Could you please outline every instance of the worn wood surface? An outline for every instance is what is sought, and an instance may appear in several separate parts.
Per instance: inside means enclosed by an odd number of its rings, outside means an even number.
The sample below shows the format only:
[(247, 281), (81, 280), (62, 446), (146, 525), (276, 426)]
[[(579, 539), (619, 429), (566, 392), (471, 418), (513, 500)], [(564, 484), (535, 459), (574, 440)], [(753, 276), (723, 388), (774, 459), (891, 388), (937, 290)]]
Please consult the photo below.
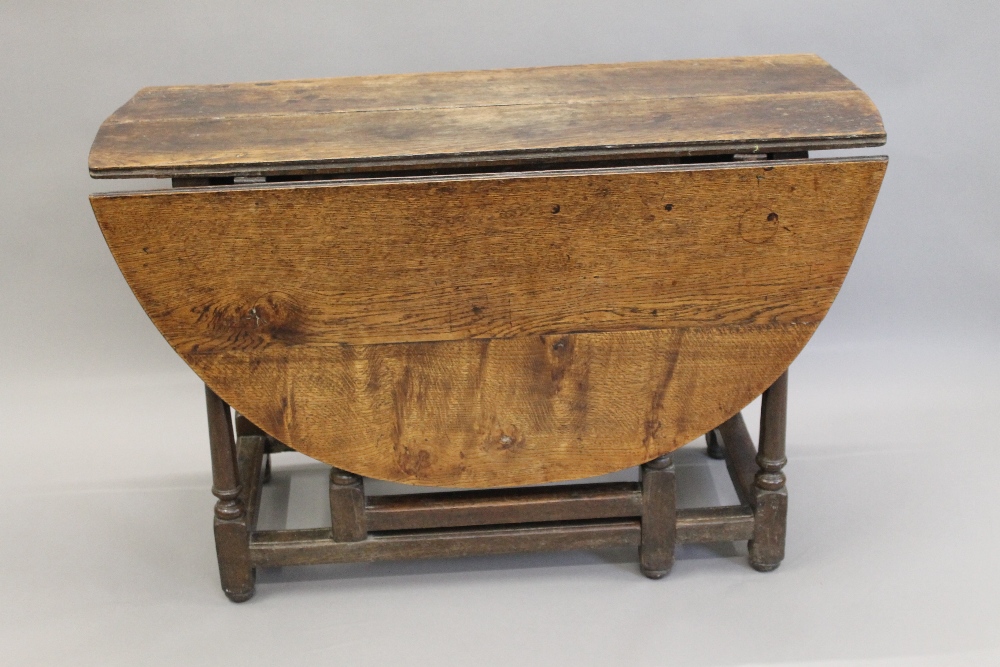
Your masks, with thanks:
[[(327, 529), (274, 530), (256, 532), (249, 550), (254, 565), (270, 567), (415, 558), (453, 557), (498, 553), (596, 549), (619, 546), (639, 546), (641, 539), (640, 521), (620, 519), (496, 527), (392, 532), (370, 535), (362, 542), (335, 542)], [(746, 540), (753, 534), (754, 518), (751, 510), (737, 506), (711, 507), (677, 511), (676, 537), (678, 542), (692, 543)]]
[(752, 506), (755, 501), (755, 486), (754, 479), (758, 469), (755, 459), (757, 452), (745, 422), (741, 413), (737, 413), (720, 426), (717, 431), (723, 442), (723, 451), (729, 473), (740, 501), (745, 505)]
[(712, 153), (765, 152), (879, 145), (886, 141), (881, 119), (870, 99), (823, 60), (813, 55), (774, 56), (344, 78), (144, 89), (103, 123), (90, 153), (90, 173), (96, 177), (156, 177), (357, 172), (377, 170), (535, 163), (631, 156), (657, 157)]
[(259, 531), (250, 545), (250, 556), (255, 566), (278, 566), (471, 556), (475, 555), (599, 549), (620, 546), (639, 546), (640, 528), (638, 519), (608, 520), (565, 522), (499, 527), (481, 527), (393, 532), (369, 535), (367, 539), (359, 542), (334, 542), (328, 529)]
[(642, 465), (641, 471), (642, 501), (643, 506), (641, 521), (641, 541), (639, 550), (640, 568), (644, 575), (652, 579), (658, 579), (667, 575), (673, 566), (677, 532), (677, 511), (675, 469), (671, 455), (667, 454)]
[(147, 312), (182, 355), (257, 352), (276, 347), (503, 338), (547, 334), (730, 325), (812, 324), (822, 319), (850, 263), (876, 195), (886, 163), (879, 157), (852, 160), (768, 162), (760, 165), (694, 166), (451, 178), (421, 178), (312, 185), (276, 185), (92, 195), (91, 202), (111, 250)]
[(699, 543), (749, 540), (753, 534), (755, 521), (753, 510), (745, 506), (719, 506), (715, 507), (681, 509), (677, 511), (676, 540), (683, 543)]
[(248, 524), (248, 514), (244, 500), (260, 502), (255, 488), (252, 496), (245, 493), (240, 477), (230, 407), (206, 385), (206, 398), (213, 477), (213, 494), (218, 498), (214, 512), (214, 530), (217, 556), (222, 588), (229, 599), (235, 602), (244, 602), (254, 595), (256, 572), (250, 560), (249, 545), (251, 529)]
[(551, 487), (524, 487), (506, 490), (484, 490), (460, 492), (410, 494), (368, 497), (365, 514), (369, 531), (405, 530), (517, 523), (531, 523), (595, 519), (636, 517), (642, 514), (641, 491), (636, 483), (606, 483), (602, 484), (563, 485)]
[(331, 527), (333, 539), (338, 542), (362, 541), (367, 535), (364, 483), (360, 476), (331, 467), (329, 478), (329, 501), (331, 512)]
[[(556, 550), (594, 549), (612, 546), (639, 545), (640, 567), (645, 576), (658, 579), (669, 571), (675, 542), (716, 542), (754, 539), (775, 528), (773, 513), (745, 505), (676, 509), (672, 460), (668, 454), (644, 465), (641, 483), (596, 483), (549, 487), (529, 487), (365, 498), (359, 478), (347, 472), (331, 469), (331, 510), (335, 528), (256, 531), (250, 519), (248, 539), (226, 545), (234, 551), (219, 562), (225, 588), (235, 602), (245, 600), (254, 592), (252, 588), (235, 597), (225, 583), (250, 567), (313, 564)], [(259, 514), (259, 479), (266, 454), (263, 437), (242, 435), (236, 447), (248, 518)], [(361, 526), (361, 533), (344, 536), (344, 527)], [(751, 565), (763, 570), (754, 558), (755, 539), (751, 543)], [(337, 519), (349, 518), (338, 534)], [(342, 498), (334, 499), (335, 491), (350, 491)]]
[(321, 461), (368, 477), (439, 486), (502, 486), (581, 478), (642, 463), (682, 445), (719, 424), (760, 393), (787, 367), (825, 315), (851, 263), (885, 170), (884, 158), (799, 161), (452, 178), (418, 178), (318, 185), (253, 186), (92, 196), (93, 208), (114, 256), (141, 304), (168, 341), (207, 383), (270, 435)]
[(246, 509), (246, 525), (248, 531), (253, 531), (256, 527), (261, 494), (266, 472), (266, 465), (269, 460), (265, 448), (266, 437), (255, 435), (237, 437), (237, 466), (241, 483), (241, 492), (240, 499)]
[(759, 467), (754, 480), (755, 531), (748, 547), (750, 564), (756, 569), (764, 572), (776, 569), (784, 558), (788, 495), (782, 470), (786, 464), (785, 445), (788, 375), (787, 370), (763, 393), (762, 400), (759, 444), (756, 462)]

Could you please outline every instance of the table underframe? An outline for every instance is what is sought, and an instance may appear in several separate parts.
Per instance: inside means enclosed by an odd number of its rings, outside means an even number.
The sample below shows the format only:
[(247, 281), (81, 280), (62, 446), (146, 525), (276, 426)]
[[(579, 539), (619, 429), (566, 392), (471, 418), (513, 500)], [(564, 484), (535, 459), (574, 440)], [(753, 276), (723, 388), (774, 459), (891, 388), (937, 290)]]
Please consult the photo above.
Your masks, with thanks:
[(235, 603), (251, 599), (255, 589), (256, 568), (550, 551), (591, 550), (624, 546), (636, 547), (641, 572), (657, 580), (671, 571), (676, 543), (704, 543), (748, 540), (749, 564), (759, 571), (775, 570), (784, 556), (787, 501), (784, 472), (787, 370), (762, 395), (759, 447), (755, 446), (740, 412), (705, 435), (710, 457), (724, 458), (740, 504), (677, 510), (675, 468), (670, 453), (642, 464), (640, 482), (592, 483), (382, 496), (366, 496), (363, 477), (332, 467), (329, 486), (331, 528), (257, 530), (262, 485), (270, 478), (270, 455), (290, 449), (233, 411), (206, 386), (215, 507), (215, 538), (223, 592)]

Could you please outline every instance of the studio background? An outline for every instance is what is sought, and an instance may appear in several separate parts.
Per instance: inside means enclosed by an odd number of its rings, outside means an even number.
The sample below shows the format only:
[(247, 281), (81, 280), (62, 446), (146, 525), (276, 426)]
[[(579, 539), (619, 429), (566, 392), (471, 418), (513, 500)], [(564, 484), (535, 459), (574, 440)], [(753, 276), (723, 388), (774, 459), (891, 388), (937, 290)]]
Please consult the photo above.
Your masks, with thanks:
[[(731, 665), (760, 663), (972, 665), (1000, 663), (1000, 579), (996, 567), (1000, 456), (994, 424), (1000, 407), (1000, 228), (996, 221), (1000, 144), (1000, 6), (995, 3), (795, 1), (611, 2), (1, 2), (0, 9), (0, 526), (0, 603), (6, 612), (0, 639), (9, 664), (209, 664), (236, 657), (248, 664), (341, 660), (356, 664), (632, 664)], [(257, 598), (242, 607), (229, 603), (218, 589), (211, 523), (210, 469), (201, 385), (151, 325), (120, 275), (93, 218), (86, 196), (95, 191), (165, 186), (159, 181), (93, 181), (87, 174), (87, 152), (101, 122), (143, 86), (804, 52), (818, 53), (870, 95), (883, 115), (889, 139), (885, 148), (852, 152), (890, 155), (889, 170), (864, 239), (841, 293), (819, 331), (792, 367), (788, 436), (790, 508), (787, 561), (772, 575), (754, 573), (740, 555), (688, 548), (667, 580), (647, 582), (627, 556), (564, 554), (285, 570), (260, 580)], [(314, 471), (303, 458), (291, 464), (307, 489)], [(693, 454), (678, 462), (696, 471), (705, 467)]]

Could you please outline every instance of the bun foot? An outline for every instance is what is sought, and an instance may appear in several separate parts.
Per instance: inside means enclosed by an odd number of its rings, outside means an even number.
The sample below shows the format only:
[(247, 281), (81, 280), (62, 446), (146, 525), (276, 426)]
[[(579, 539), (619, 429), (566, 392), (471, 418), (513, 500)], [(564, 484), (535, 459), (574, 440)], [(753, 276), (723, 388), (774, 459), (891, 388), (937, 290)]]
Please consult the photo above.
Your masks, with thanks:
[(643, 575), (650, 579), (658, 580), (663, 578), (670, 573), (670, 569), (662, 570), (653, 570), (645, 568), (640, 568)]
[(255, 588), (251, 588), (246, 591), (224, 591), (229, 600), (235, 603), (245, 602), (251, 599), (255, 593)]
[(780, 563), (757, 563), (751, 562), (750, 564), (753, 569), (759, 572), (770, 572), (775, 570), (779, 567)]

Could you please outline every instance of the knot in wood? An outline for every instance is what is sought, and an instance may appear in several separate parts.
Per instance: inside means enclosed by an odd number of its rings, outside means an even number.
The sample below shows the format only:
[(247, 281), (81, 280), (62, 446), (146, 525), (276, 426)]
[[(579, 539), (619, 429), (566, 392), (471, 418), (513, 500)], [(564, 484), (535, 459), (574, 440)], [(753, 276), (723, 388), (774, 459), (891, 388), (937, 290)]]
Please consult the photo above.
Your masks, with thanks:
[(738, 228), (740, 236), (745, 242), (756, 245), (767, 243), (775, 237), (779, 230), (779, 215), (769, 205), (757, 204), (745, 210), (740, 219)]

